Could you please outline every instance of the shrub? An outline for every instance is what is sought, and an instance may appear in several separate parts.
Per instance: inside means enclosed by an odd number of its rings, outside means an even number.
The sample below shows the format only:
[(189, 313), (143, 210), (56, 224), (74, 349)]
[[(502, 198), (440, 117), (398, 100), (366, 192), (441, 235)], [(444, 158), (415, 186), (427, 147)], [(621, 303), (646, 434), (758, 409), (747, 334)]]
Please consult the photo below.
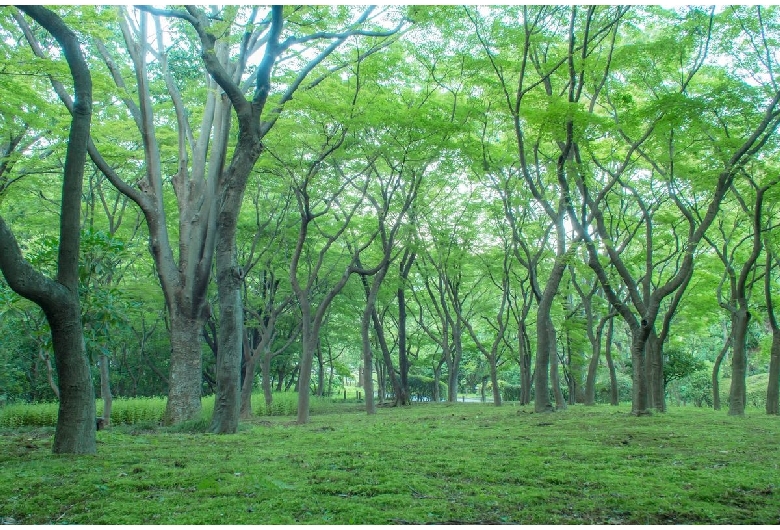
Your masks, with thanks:
[(58, 403), (33, 403), (29, 404), (15, 404), (9, 405), (0, 409), (0, 427), (8, 427), (13, 428), (30, 426), (34, 427), (47, 426), (55, 426), (57, 421), (58, 409)]
[[(114, 398), (112, 402), (111, 423), (115, 425), (160, 425), (164, 418), (167, 401), (166, 397), (140, 397), (138, 398)], [(29, 403), (25, 404), (12, 404), (0, 408), (0, 427), (10, 428), (56, 426), (58, 411), (58, 403)], [(274, 393), (270, 411), (266, 409), (262, 393), (252, 395), (253, 412), (257, 415), (290, 416), (296, 415), (298, 394), (294, 392)], [(199, 432), (213, 415), (214, 395), (202, 398), (202, 416), (183, 427), (185, 431)], [(325, 409), (328, 400), (313, 397), (310, 402), (310, 412), (317, 412)], [(96, 416), (103, 416), (103, 401), (99, 398), (96, 402)]]
[[(408, 380), (408, 384), (409, 392), (413, 400), (420, 401), (432, 401), (434, 394), (434, 379), (425, 376), (413, 375), (409, 375)], [(440, 398), (446, 398), (448, 388), (447, 384), (440, 381), (439, 384), (439, 394)]]
[[(161, 423), (164, 417), (167, 400), (162, 397), (142, 397), (138, 398), (115, 398), (112, 400), (111, 423), (117, 425), (125, 424), (130, 425), (146, 422)], [(100, 399), (96, 401), (97, 416), (103, 416), (103, 403)]]
[(521, 385), (516, 385), (506, 384), (501, 386), (501, 393), (502, 401), (520, 401), (521, 389)]

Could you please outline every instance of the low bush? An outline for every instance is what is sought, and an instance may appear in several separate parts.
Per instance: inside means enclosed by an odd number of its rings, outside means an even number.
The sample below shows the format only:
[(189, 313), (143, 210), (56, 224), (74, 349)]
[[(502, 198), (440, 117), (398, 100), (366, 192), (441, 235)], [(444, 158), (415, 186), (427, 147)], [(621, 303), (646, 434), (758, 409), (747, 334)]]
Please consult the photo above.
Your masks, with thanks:
[[(429, 377), (417, 375), (408, 375), (408, 386), (410, 394), (413, 400), (418, 401), (432, 401), (434, 396), (434, 379)], [(439, 384), (439, 398), (446, 399), (448, 388), (447, 384), (440, 381)]]
[[(141, 397), (139, 398), (114, 398), (112, 403), (111, 424), (116, 425), (161, 424), (164, 418), (167, 400), (165, 397)], [(56, 426), (59, 403), (53, 403), (39, 403), (13, 404), (0, 408), (0, 427), (11, 428)], [(264, 397), (261, 392), (252, 396), (252, 410), (256, 416), (292, 416), (297, 414), (297, 404), (298, 394), (294, 392), (273, 393), (273, 399), (270, 411), (266, 409)], [(214, 405), (214, 395), (202, 398), (202, 418), (194, 422), (204, 421), (212, 416)], [(310, 413), (319, 413), (327, 408), (326, 400), (313, 397), (310, 403)], [(103, 401), (99, 399), (96, 402), (96, 415), (100, 418), (103, 414)]]
[(55, 426), (57, 421), (58, 409), (58, 403), (41, 403), (23, 404), (19, 403), (6, 406), (0, 409), (0, 427), (16, 428), (21, 427), (26, 427)]

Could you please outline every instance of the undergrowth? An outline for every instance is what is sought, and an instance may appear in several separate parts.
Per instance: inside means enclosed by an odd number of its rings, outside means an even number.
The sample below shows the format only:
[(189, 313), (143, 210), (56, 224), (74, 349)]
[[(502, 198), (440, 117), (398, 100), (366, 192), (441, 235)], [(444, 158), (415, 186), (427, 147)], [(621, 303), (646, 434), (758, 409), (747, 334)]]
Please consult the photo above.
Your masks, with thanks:
[(522, 407), (475, 404), (426, 404), (403, 408), (381, 408), (370, 417), (353, 404), (329, 405), (306, 425), (296, 425), (291, 417), (259, 416), (243, 424), (237, 435), (215, 435), (140, 423), (98, 432), (98, 456), (52, 456), (52, 427), (5, 430), (0, 437), (0, 519), (21, 524), (69, 523), (92, 524), (362, 524), (485, 523), (546, 524), (780, 524), (779, 420), (754, 409), (742, 418), (706, 409), (670, 407), (668, 413), (634, 418), (626, 406), (571, 407), (565, 411), (542, 415)]
[[(115, 425), (133, 425), (141, 423), (159, 423), (163, 421), (167, 400), (161, 397), (114, 398), (112, 402), (111, 423)], [(57, 421), (58, 403), (13, 404), (0, 408), (0, 427), (9, 428), (55, 426)], [(254, 414), (262, 416), (291, 416), (297, 413), (298, 392), (281, 392), (273, 394), (271, 406), (267, 408), (262, 394), (252, 394), (252, 409)], [(214, 395), (202, 398), (202, 411), (203, 419), (212, 418), (214, 403)], [(311, 398), (310, 412), (319, 412), (327, 409), (331, 400)], [(96, 413), (99, 418), (103, 416), (103, 402), (99, 398), (96, 402)]]

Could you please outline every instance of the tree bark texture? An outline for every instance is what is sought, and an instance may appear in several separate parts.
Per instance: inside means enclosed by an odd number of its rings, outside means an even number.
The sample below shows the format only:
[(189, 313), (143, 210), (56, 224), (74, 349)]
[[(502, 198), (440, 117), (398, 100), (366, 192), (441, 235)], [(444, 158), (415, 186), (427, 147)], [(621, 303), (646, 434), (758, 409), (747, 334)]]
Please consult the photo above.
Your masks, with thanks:
[(647, 341), (650, 334), (651, 328), (647, 322), (643, 320), (638, 328), (632, 329), (632, 342), (631, 346), (632, 368), (632, 414), (638, 416), (650, 414), (650, 403), (646, 361)]
[(540, 413), (554, 411), (550, 398), (549, 372), (552, 354), (557, 356), (557, 347), (555, 343), (554, 327), (551, 316), (551, 308), (567, 265), (565, 260), (559, 255), (551, 272), (541, 298), (538, 303), (537, 314), (537, 350), (534, 379), (535, 401), (535, 412)]
[(747, 350), (746, 343), (748, 326), (751, 316), (748, 310), (744, 307), (740, 307), (733, 316), (733, 323), (732, 332), (734, 340), (733, 344), (731, 384), (729, 395), (729, 406), (728, 415), (733, 416), (744, 416), (746, 403)]
[(201, 419), (201, 405), (202, 369), (201, 341), (200, 340), (203, 323), (200, 319), (191, 318), (173, 311), (170, 316), (171, 358), (169, 378), (169, 388), (164, 423), (168, 425)]
[(649, 406), (659, 412), (665, 412), (666, 410), (664, 379), (663, 362), (663, 344), (653, 329), (648, 338), (646, 349), (648, 390)]

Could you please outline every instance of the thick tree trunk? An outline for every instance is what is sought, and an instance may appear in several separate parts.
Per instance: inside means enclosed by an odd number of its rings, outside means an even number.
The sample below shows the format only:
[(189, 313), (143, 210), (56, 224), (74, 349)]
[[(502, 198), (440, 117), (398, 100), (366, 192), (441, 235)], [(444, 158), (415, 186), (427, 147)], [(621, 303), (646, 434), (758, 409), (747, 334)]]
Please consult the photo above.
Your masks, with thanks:
[(553, 408), (549, 395), (550, 391), (549, 384), (550, 352), (551, 350), (549, 329), (553, 326), (551, 318), (549, 316), (549, 302), (543, 299), (540, 303), (537, 313), (537, 350), (534, 375), (535, 413), (553, 412)]
[(646, 322), (643, 320), (639, 328), (632, 330), (632, 344), (631, 348), (632, 364), (632, 414), (637, 416), (650, 414), (649, 405), (649, 391), (647, 378), (646, 357), (646, 347), (648, 338), (650, 334), (650, 329)]
[(201, 419), (201, 403), (202, 371), (201, 344), (201, 333), (203, 322), (199, 319), (189, 318), (171, 311), (170, 318), (171, 354), (168, 398), (164, 423), (168, 425)]
[[(551, 355), (556, 355), (555, 332), (551, 316), (552, 305), (567, 266), (567, 260), (559, 255), (549, 277), (543, 293), (538, 302), (537, 315), (537, 352), (534, 377), (535, 401), (535, 412), (541, 413), (554, 411), (549, 396), (550, 391), (548, 374), (550, 369)], [(563, 254), (560, 248), (558, 254)]]
[(659, 412), (665, 412), (666, 410), (663, 363), (663, 345), (654, 330), (651, 332), (647, 342), (647, 358), (649, 407), (653, 408)]
[(729, 408), (728, 415), (733, 416), (744, 416), (746, 403), (747, 352), (746, 347), (747, 331), (749, 322), (751, 315), (744, 306), (738, 308), (734, 314), (732, 331), (734, 339), (733, 344), (732, 365), (731, 384), (729, 396)]
[(53, 310), (45, 311), (51, 328), (56, 370), (59, 378), (60, 398), (53, 448), (53, 452), (59, 454), (96, 454), (96, 415), (94, 390), (83, 335), (78, 297)]

